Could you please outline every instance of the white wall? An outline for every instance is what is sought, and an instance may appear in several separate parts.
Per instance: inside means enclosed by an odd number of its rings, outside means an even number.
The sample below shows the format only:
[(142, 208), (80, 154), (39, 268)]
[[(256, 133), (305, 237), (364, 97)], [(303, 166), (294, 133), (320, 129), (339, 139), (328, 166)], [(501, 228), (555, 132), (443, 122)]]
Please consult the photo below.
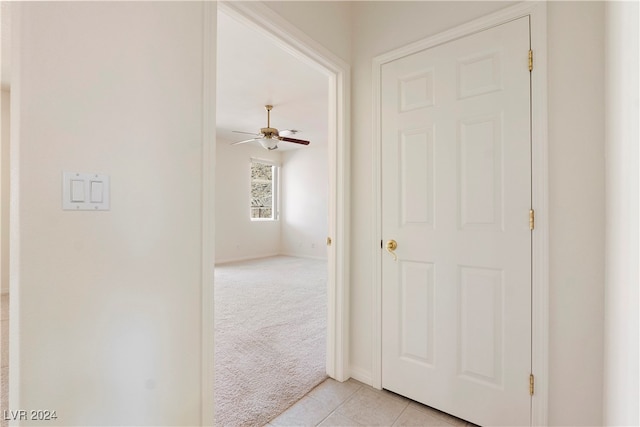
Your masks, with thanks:
[(3, 294), (9, 292), (9, 146), (10, 124), (10, 94), (9, 90), (2, 89), (1, 94), (1, 124), (0, 147), (0, 196), (2, 200), (0, 211), (0, 289)]
[[(19, 162), (11, 165), (17, 177), (19, 227), (16, 236), (18, 272), (11, 284), (13, 327), (11, 363), (11, 409), (55, 409), (59, 418), (47, 425), (199, 425), (201, 412), (201, 384), (206, 380), (201, 369), (202, 246), (203, 238), (202, 218), (203, 106), (203, 3), (196, 2), (36, 2), (21, 4), (19, 67), (12, 84), (12, 94), (20, 103), (14, 112), (19, 132)], [(78, 212), (61, 210), (61, 171), (101, 172), (111, 176), (111, 210), (106, 212)]]
[(328, 234), (328, 151), (326, 145), (311, 145), (307, 147), (283, 152), (282, 185), (282, 216), (281, 253), (287, 255), (327, 259), (326, 238)]
[(639, 118), (638, 98), (639, 94), (639, 34), (638, 30), (639, 12), (638, 2), (608, 2), (606, 6), (606, 148), (606, 237), (605, 350), (604, 405), (604, 425), (619, 425), (636, 426), (640, 424), (639, 366), (640, 362), (639, 343), (639, 291), (640, 275), (638, 270), (639, 250), (639, 171), (640, 166), (638, 144), (640, 139), (638, 122)]
[(604, 283), (604, 2), (548, 2), (548, 65), (549, 143), (550, 287), (549, 420), (551, 425), (602, 425)]
[(256, 258), (276, 255), (280, 253), (281, 231), (281, 220), (273, 221), (251, 221), (249, 209), (250, 191), (250, 161), (251, 157), (281, 162), (281, 155), (279, 151), (268, 151), (256, 144), (243, 144), (231, 147), (230, 141), (219, 140), (216, 147), (217, 157), (215, 181), (216, 185), (215, 219), (216, 227), (216, 263)]

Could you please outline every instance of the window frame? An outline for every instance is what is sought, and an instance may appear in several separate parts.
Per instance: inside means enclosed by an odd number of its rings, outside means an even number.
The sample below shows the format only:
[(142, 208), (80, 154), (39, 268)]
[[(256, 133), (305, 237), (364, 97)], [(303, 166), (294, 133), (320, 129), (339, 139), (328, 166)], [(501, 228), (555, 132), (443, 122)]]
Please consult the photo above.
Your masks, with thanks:
[[(280, 162), (272, 160), (260, 158), (251, 157), (249, 163), (249, 219), (253, 222), (262, 222), (279, 221), (280, 217), (280, 171), (281, 167)], [(251, 204), (252, 196), (252, 168), (254, 163), (258, 163), (271, 166), (272, 168), (271, 192), (272, 204), (272, 217), (268, 218), (256, 218), (252, 217), (252, 208)]]

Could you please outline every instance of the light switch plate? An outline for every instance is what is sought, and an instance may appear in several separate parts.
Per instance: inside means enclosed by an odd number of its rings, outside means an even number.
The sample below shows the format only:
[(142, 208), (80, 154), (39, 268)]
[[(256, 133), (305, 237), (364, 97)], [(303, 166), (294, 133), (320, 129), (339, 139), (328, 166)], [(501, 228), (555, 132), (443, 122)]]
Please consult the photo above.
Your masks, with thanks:
[(108, 175), (91, 173), (67, 172), (63, 172), (62, 177), (62, 206), (63, 210), (81, 210), (102, 211), (110, 209), (110, 188)]

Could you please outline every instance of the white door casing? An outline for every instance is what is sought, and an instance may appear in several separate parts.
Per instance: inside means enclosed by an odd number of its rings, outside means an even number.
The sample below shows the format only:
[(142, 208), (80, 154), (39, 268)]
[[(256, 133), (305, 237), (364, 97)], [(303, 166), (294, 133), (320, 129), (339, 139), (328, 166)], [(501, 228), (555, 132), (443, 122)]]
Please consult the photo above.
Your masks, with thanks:
[(522, 425), (530, 423), (530, 401), (528, 380), (531, 369), (531, 232), (528, 225), (531, 194), (530, 76), (527, 61), (529, 46), (529, 18), (523, 18), (383, 64), (381, 94), (382, 178), (382, 238), (398, 240), (397, 262), (390, 255), (382, 259), (382, 386), (475, 423), (486, 425)]

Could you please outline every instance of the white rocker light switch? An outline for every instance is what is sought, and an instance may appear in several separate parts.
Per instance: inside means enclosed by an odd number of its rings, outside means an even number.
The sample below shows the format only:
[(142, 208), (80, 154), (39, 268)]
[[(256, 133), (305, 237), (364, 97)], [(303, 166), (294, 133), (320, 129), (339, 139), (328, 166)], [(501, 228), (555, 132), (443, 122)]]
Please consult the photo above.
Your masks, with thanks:
[(110, 210), (109, 179), (109, 175), (72, 172), (63, 172), (62, 183), (62, 206), (63, 210)]

